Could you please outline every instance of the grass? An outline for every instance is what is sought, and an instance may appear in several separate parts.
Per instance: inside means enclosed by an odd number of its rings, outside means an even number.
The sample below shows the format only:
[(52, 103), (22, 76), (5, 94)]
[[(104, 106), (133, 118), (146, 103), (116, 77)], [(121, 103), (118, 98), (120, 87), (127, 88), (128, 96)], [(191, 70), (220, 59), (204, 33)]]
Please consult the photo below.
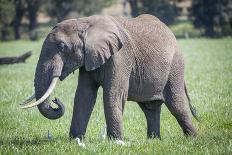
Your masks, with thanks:
[[(36, 42), (22, 41), (0, 42), (0, 56), (13, 55), (18, 55), (28, 50), (33, 50), (33, 54), (26, 64), (8, 65), (0, 66), (0, 154), (102, 154), (202, 154), (232, 154), (232, 52), (232, 38), (214, 39), (207, 39), (203, 38), (199, 39), (179, 40), (181, 46), (184, 54), (186, 65), (185, 76), (192, 102), (197, 108), (201, 123), (193, 120), (199, 135), (195, 138), (188, 138), (184, 137), (182, 131), (174, 118), (164, 105), (162, 108), (161, 121), (161, 132), (162, 140), (146, 140), (146, 124), (144, 115), (135, 102), (127, 102), (123, 119), (124, 131), (124, 135), (127, 146), (117, 146), (114, 142), (100, 139), (99, 133), (104, 125), (104, 117), (102, 101), (102, 90), (99, 91), (97, 102), (88, 125), (85, 142), (87, 148), (83, 149), (77, 146), (76, 142), (70, 142), (68, 137), (69, 129), (72, 113), (73, 100), (75, 91), (77, 84), (77, 71), (74, 75), (70, 75), (64, 82), (59, 82), (52, 96), (59, 96), (66, 106), (66, 113), (61, 119), (53, 121), (46, 119), (38, 112), (37, 108), (26, 110), (19, 109), (19, 104), (27, 97), (33, 93), (33, 80), (34, 72), (42, 44), (42, 40)], [(49, 141), (46, 134), (49, 129), (53, 136), (53, 140)]]

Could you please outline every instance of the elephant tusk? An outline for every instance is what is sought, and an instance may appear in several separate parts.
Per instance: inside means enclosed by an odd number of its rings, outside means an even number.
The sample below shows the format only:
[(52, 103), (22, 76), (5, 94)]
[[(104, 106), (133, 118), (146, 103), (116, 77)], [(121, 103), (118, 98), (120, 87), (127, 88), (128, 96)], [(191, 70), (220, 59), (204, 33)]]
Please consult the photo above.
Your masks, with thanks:
[(32, 95), (32, 96), (27, 99), (22, 103), (20, 103), (20, 105), (24, 105), (30, 102), (35, 98), (35, 94)]
[(58, 77), (54, 77), (52, 80), (52, 81), (48, 89), (45, 93), (40, 99), (35, 102), (30, 104), (24, 105), (21, 107), (19, 108), (25, 109), (30, 108), (36, 106), (40, 104), (47, 99), (52, 92), (56, 85), (57, 81), (59, 78)]

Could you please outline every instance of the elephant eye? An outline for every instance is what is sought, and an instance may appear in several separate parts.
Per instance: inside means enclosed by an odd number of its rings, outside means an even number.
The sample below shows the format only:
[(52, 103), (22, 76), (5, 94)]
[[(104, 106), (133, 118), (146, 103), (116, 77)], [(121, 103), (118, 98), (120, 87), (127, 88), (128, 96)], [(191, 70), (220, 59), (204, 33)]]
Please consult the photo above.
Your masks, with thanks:
[(59, 42), (57, 45), (59, 51), (64, 52), (67, 48), (68, 46), (63, 42)]

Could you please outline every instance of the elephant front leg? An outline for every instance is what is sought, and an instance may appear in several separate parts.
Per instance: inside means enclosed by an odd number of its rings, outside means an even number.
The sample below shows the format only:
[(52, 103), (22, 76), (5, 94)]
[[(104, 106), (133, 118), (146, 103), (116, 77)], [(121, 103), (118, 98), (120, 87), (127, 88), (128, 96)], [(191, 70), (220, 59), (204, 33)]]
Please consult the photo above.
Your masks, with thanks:
[(121, 53), (115, 54), (107, 64), (104, 69), (103, 93), (103, 95), (105, 116), (107, 129), (107, 137), (115, 139), (117, 144), (122, 144), (122, 127), (123, 129), (122, 122), (122, 117), (123, 113), (124, 105), (127, 99), (129, 86), (129, 81), (131, 70), (132, 68), (127, 56), (123, 55), (125, 52), (122, 51)]
[(104, 89), (104, 109), (106, 121), (107, 129), (107, 136), (110, 138), (117, 140), (122, 140), (122, 127), (123, 129), (122, 122), (122, 118), (124, 106), (125, 103), (127, 98), (127, 92), (125, 91), (114, 89), (114, 91), (113, 92), (106, 89), (105, 91)]
[(99, 86), (93, 80), (89, 74), (89, 73), (82, 71), (81, 72), (80, 70), (79, 75), (78, 85), (75, 97), (73, 112), (73, 115), (70, 130), (70, 138), (78, 138), (82, 139), (84, 137), (89, 119), (94, 106), (96, 101), (97, 91)]

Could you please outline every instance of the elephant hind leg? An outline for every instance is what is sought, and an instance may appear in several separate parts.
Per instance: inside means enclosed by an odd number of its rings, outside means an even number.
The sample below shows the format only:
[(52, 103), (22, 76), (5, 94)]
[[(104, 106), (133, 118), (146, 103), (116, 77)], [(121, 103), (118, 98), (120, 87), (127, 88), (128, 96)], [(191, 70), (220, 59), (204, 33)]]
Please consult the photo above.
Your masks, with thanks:
[(186, 97), (184, 85), (184, 65), (182, 56), (177, 52), (174, 56), (168, 80), (165, 87), (164, 92), (165, 103), (169, 110), (175, 118), (176, 118), (184, 133), (186, 135), (196, 136), (196, 134), (197, 134), (190, 117), (188, 113), (189, 106), (188, 105), (185, 101), (186, 101)]
[(166, 101), (165, 103), (169, 110), (176, 119), (181, 127), (185, 135), (196, 136), (196, 131), (193, 125), (190, 117), (188, 113), (188, 108), (186, 103), (185, 102), (184, 95), (186, 94), (176, 94), (172, 92), (170, 92), (165, 96)]
[(153, 101), (149, 102), (140, 102), (138, 103), (140, 107), (144, 113), (147, 121), (147, 137), (150, 138), (159, 138), (160, 140), (160, 118), (161, 106), (163, 102), (161, 101)]

